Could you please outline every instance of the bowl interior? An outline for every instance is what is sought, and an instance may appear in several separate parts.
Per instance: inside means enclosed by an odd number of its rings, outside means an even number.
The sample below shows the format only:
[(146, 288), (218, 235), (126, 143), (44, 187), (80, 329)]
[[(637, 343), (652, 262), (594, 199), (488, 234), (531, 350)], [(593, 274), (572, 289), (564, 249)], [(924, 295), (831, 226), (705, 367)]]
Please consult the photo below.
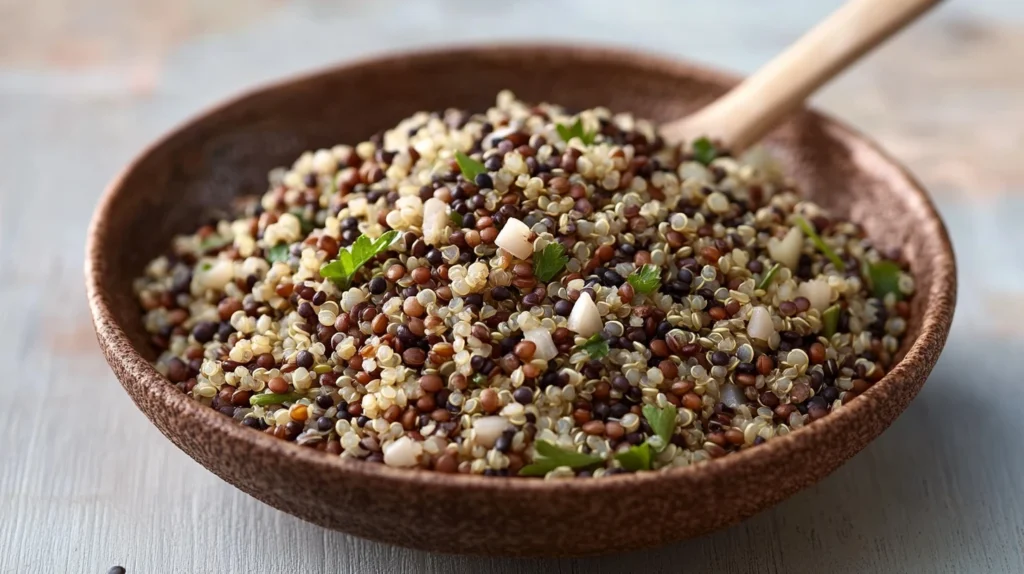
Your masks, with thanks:
[[(488, 108), (501, 89), (512, 89), (523, 101), (559, 103), (573, 109), (602, 106), (663, 122), (678, 118), (704, 105), (726, 91), (735, 79), (726, 75), (613, 52), (552, 47), (533, 51), (527, 62), (515, 48), (456, 51), (447, 57), (413, 56), (349, 68), (344, 74), (322, 74), (245, 96), (169, 137), (127, 172), (116, 203), (111, 206), (108, 223), (122, 244), (133, 247), (109, 252), (103, 288), (115, 299), (114, 313), (138, 352), (153, 356), (131, 297), (131, 281), (147, 262), (167, 248), (172, 234), (185, 232), (230, 210), (233, 197), (263, 193), (267, 187), (267, 172), (274, 167), (288, 165), (305, 150), (361, 141), (419, 110), (442, 110), (453, 107), (476, 111)], [(930, 208), (908, 189), (892, 189), (904, 178), (897, 166), (873, 157), (859, 157), (836, 132), (837, 127), (808, 112), (799, 112), (765, 142), (782, 159), (804, 194), (833, 211), (865, 225), (873, 241), (885, 248), (901, 248), (917, 278), (919, 291), (928, 291), (930, 276), (913, 267), (928, 251), (918, 227), (899, 224), (903, 217)], [(925, 296), (915, 300), (915, 311), (923, 310)]]
[[(168, 248), (171, 235), (189, 230), (231, 208), (234, 197), (265, 192), (269, 169), (289, 164), (305, 150), (357, 142), (419, 110), (486, 109), (501, 89), (512, 89), (523, 101), (551, 101), (575, 109), (602, 106), (661, 121), (676, 119), (726, 91), (736, 78), (692, 66), (615, 50), (549, 46), (458, 49), (379, 59), (292, 80), (248, 94), (199, 116), (149, 148), (115, 180), (96, 213), (88, 247), (87, 280), (101, 346), (125, 387), (161, 430), (211, 470), (267, 502), (318, 523), (380, 539), (443, 550), (427, 537), (421, 545), (414, 525), (399, 531), (368, 518), (352, 520), (353, 513), (367, 512), (384, 483), (434, 489), (435, 496), (470, 485), (496, 501), (517, 490), (554, 497), (558, 487), (538, 481), (432, 476), (428, 473), (392, 470), (379, 465), (350, 464), (240, 428), (178, 394), (140, 358), (153, 358), (131, 284), (149, 260)], [(915, 394), (940, 352), (952, 315), (956, 279), (951, 248), (941, 222), (920, 187), (894, 162), (852, 131), (815, 113), (801, 110), (767, 139), (805, 195), (833, 211), (863, 224), (874, 242), (884, 248), (898, 248), (909, 262), (919, 292), (912, 301), (913, 316), (901, 353), (910, 353), (896, 370), (847, 407), (804, 430), (697, 468), (580, 481), (579, 492), (620, 497), (640, 483), (676, 496), (682, 480), (693, 488), (672, 512), (640, 503), (613, 505), (620, 515), (649, 521), (652, 507), (672, 530), (662, 535), (569, 541), (561, 553), (581, 553), (654, 544), (704, 531), (744, 517), (827, 474), (889, 425)], [(339, 471), (333, 482), (311, 483), (310, 489), (339, 489), (338, 514), (304, 505), (304, 498), (315, 499), (314, 490), (281, 492), (272, 468), (236, 458), (221, 464), (224, 449), (237, 451), (242, 442), (315, 468)], [(716, 507), (713, 518), (691, 516), (706, 493), (752, 476), (775, 480), (775, 490), (762, 488)], [(505, 524), (545, 524), (567, 512), (604, 520), (599, 509), (553, 498), (534, 512), (507, 518)], [(451, 547), (449, 551), (545, 553), (546, 539), (529, 546), (520, 535), (515, 543)], [(466, 497), (463, 511), (468, 529), (477, 527), (491, 515), (478, 514), (490, 499)], [(773, 460), (818, 452), (822, 455), (790, 478)], [(224, 434), (202, 439), (189, 435), (186, 424), (211, 424)], [(416, 502), (393, 500), (388, 512), (402, 505), (413, 516)], [(358, 482), (360, 475), (384, 482)]]

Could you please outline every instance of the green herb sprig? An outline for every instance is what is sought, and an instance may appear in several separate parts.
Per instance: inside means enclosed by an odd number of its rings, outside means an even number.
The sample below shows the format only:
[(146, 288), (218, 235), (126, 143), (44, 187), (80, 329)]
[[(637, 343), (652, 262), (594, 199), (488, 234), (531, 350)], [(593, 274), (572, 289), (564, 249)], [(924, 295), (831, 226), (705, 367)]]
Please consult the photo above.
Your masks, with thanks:
[(903, 295), (899, 287), (900, 276), (903, 271), (898, 264), (892, 261), (887, 260), (883, 260), (876, 263), (865, 263), (866, 270), (863, 273), (875, 297), (882, 299), (890, 293), (895, 293), (897, 300), (901, 299)]
[(229, 245), (233, 244), (233, 238), (229, 238), (216, 235), (210, 235), (201, 241), (199, 247), (200, 252), (205, 253), (219, 250)]
[(290, 393), (271, 393), (254, 395), (250, 397), (250, 406), (263, 406), (277, 404), (283, 404), (287, 402), (295, 402), (305, 396), (299, 393), (292, 392)]
[(545, 246), (543, 250), (534, 253), (533, 258), (533, 263), (534, 275), (541, 281), (546, 283), (555, 277), (565, 266), (569, 260), (565, 253), (564, 247), (559, 242), (552, 242)]
[(539, 440), (534, 444), (537, 456), (532, 464), (523, 467), (519, 472), (519, 476), (543, 476), (559, 467), (568, 467), (574, 469), (583, 469), (604, 462), (600, 456), (580, 453), (562, 449), (547, 441)]
[(652, 264), (645, 264), (627, 277), (627, 280), (637, 293), (648, 294), (655, 291), (659, 288), (661, 281), (661, 273), (659, 268)]
[(656, 448), (648, 440), (639, 445), (633, 446), (626, 450), (616, 454), (615, 459), (625, 468), (630, 471), (651, 470), (652, 452), (663, 450), (668, 445), (675, 430), (677, 410), (675, 406), (669, 405), (663, 408), (659, 408), (652, 405), (645, 405), (642, 410), (643, 415), (660, 441), (660, 446)]
[(845, 272), (845, 264), (833, 250), (828, 246), (810, 223), (806, 219), (801, 216), (796, 216), (795, 219), (796, 224), (801, 230), (812, 242), (818, 250), (830, 260), (838, 271)]
[(571, 126), (566, 126), (562, 124), (556, 124), (556, 129), (563, 141), (568, 142), (574, 137), (578, 138), (586, 145), (591, 145), (594, 141), (596, 136), (596, 132), (586, 131), (583, 125), (581, 118), (577, 118)]
[(626, 469), (633, 472), (651, 469), (651, 460), (652, 456), (650, 444), (646, 441), (638, 445), (632, 446), (627, 450), (620, 452), (615, 455), (615, 459)]
[(590, 354), (591, 359), (600, 359), (608, 355), (610, 351), (610, 348), (608, 343), (600, 333), (596, 333), (578, 348)]
[(380, 253), (390, 248), (399, 235), (398, 230), (390, 230), (374, 241), (362, 234), (351, 246), (340, 248), (337, 259), (323, 266), (320, 271), (321, 276), (334, 282), (343, 288), (350, 285), (352, 278), (361, 267)]
[(769, 285), (770, 285), (778, 271), (780, 270), (782, 264), (775, 263), (762, 278), (758, 284), (756, 289), (763, 290)]
[(473, 182), (478, 174), (486, 173), (486, 168), (483, 163), (475, 159), (460, 151), (456, 151), (455, 156), (459, 169), (466, 181)]
[(295, 216), (300, 221), (300, 229), (303, 234), (307, 235), (315, 229), (315, 225), (314, 221), (306, 217), (302, 210), (298, 209), (292, 209), (289, 213)]
[(667, 445), (674, 433), (677, 413), (676, 407), (669, 405), (662, 408), (658, 408), (652, 405), (645, 405), (642, 409), (642, 413), (647, 420), (655, 434), (661, 439), (663, 445)]
[(712, 161), (718, 157), (719, 153), (715, 145), (706, 137), (701, 137), (693, 142), (692, 147), (693, 156), (696, 161), (705, 165), (709, 165)]
[(281, 262), (287, 262), (289, 255), (289, 246), (286, 244), (278, 244), (267, 250), (266, 259), (272, 263)]
[(841, 307), (837, 304), (829, 307), (822, 314), (822, 319), (824, 335), (825, 337), (830, 339), (838, 330), (838, 323), (841, 311)]

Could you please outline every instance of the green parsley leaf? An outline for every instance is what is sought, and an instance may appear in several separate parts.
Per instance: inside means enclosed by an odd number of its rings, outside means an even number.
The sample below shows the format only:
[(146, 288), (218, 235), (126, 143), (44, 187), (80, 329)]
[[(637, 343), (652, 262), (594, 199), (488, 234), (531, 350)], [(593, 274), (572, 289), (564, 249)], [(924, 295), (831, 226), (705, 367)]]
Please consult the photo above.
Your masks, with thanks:
[(777, 263), (772, 266), (757, 285), (757, 289), (763, 290), (770, 284), (781, 267), (780, 263)]
[(449, 213), (449, 218), (452, 223), (458, 228), (463, 228), (464, 216), (456, 210), (452, 209)]
[(301, 393), (282, 393), (281, 394), (273, 393), (258, 394), (250, 397), (250, 405), (255, 406), (263, 406), (277, 404), (283, 404), (287, 402), (294, 402), (304, 397)]
[(828, 246), (810, 223), (801, 216), (796, 216), (795, 219), (796, 224), (801, 230), (812, 242), (818, 250), (830, 260), (838, 271), (845, 272), (845, 264), (832, 249)]
[(648, 294), (655, 291), (659, 288), (661, 281), (661, 273), (659, 268), (652, 264), (645, 264), (640, 269), (636, 270), (627, 277), (627, 281), (631, 284), (636, 292), (643, 294)]
[(645, 441), (639, 445), (631, 447), (627, 450), (620, 452), (615, 455), (615, 459), (626, 469), (632, 471), (651, 470), (651, 446)]
[(898, 264), (892, 261), (887, 260), (883, 260), (876, 263), (868, 263), (866, 277), (869, 284), (875, 297), (883, 300), (887, 294), (892, 293), (896, 295), (897, 300), (901, 299), (903, 295), (899, 287), (899, 281), (902, 270)]
[(200, 252), (205, 253), (212, 251), (217, 251), (233, 243), (233, 238), (228, 238), (216, 235), (210, 235), (201, 241), (199, 247)]
[(710, 140), (706, 137), (701, 137), (693, 142), (692, 147), (694, 158), (697, 161), (705, 165), (709, 165), (718, 155), (718, 150)]
[(559, 242), (550, 242), (543, 250), (534, 253), (533, 260), (534, 275), (541, 281), (546, 283), (555, 277), (565, 266), (568, 262), (569, 258), (565, 255), (565, 249)]
[(586, 131), (582, 123), (582, 119), (578, 117), (571, 126), (567, 126), (560, 124), (556, 124), (556, 129), (563, 141), (568, 142), (574, 137), (578, 137), (584, 145), (591, 145), (594, 141), (596, 136), (596, 132), (590, 132)]
[(547, 441), (539, 440), (534, 444), (537, 455), (533, 463), (522, 468), (519, 472), (519, 476), (544, 476), (549, 472), (563, 466), (575, 469), (590, 467), (603, 462), (601, 456), (584, 454), (573, 451), (564, 450)]
[(305, 235), (307, 235), (312, 232), (315, 227), (314, 222), (306, 217), (302, 210), (295, 209), (289, 212), (297, 218), (299, 219), (301, 232)]
[(474, 181), (477, 175), (487, 172), (484, 164), (472, 158), (466, 154), (460, 151), (455, 151), (455, 157), (461, 173), (466, 180), (470, 182)]
[(366, 235), (361, 235), (351, 246), (340, 248), (337, 259), (323, 266), (320, 271), (321, 276), (331, 280), (340, 286), (347, 287), (358, 269), (378, 254), (386, 250), (392, 245), (399, 235), (398, 230), (390, 230), (375, 240), (370, 240)]
[(585, 342), (579, 348), (587, 352), (592, 359), (600, 359), (608, 355), (610, 351), (609, 346), (600, 333), (596, 333)]
[(560, 124), (556, 124), (556, 129), (561, 138), (566, 142), (572, 139), (573, 135), (573, 132), (571, 127)]
[(272, 263), (281, 262), (287, 262), (289, 255), (289, 245), (285, 244), (278, 244), (267, 250), (267, 260)]
[(841, 308), (838, 304), (828, 307), (822, 314), (822, 319), (824, 335), (825, 337), (830, 339), (837, 331), (839, 318), (841, 313)]
[(669, 405), (660, 409), (652, 405), (645, 405), (642, 409), (642, 413), (654, 432), (662, 441), (663, 445), (668, 445), (675, 431), (677, 410), (675, 406)]

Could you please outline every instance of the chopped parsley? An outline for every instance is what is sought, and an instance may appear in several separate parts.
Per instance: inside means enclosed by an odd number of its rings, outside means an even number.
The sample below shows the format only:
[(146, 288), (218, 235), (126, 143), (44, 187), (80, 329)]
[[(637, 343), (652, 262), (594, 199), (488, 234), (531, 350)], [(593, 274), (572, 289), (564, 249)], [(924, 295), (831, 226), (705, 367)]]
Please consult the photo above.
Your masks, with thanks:
[(297, 393), (268, 393), (264, 394), (258, 394), (250, 397), (250, 406), (263, 406), (277, 404), (283, 404), (287, 402), (294, 402), (304, 397), (304, 395)]
[(594, 141), (596, 136), (596, 132), (586, 131), (583, 125), (581, 118), (577, 118), (571, 126), (566, 126), (562, 124), (556, 124), (556, 129), (563, 141), (568, 142), (574, 137), (578, 138), (586, 145), (591, 145)]
[(645, 405), (642, 409), (642, 413), (650, 425), (656, 436), (660, 437), (663, 447), (668, 445), (675, 430), (677, 410), (674, 406), (668, 405), (660, 409), (652, 405)]
[(763, 290), (770, 284), (781, 267), (781, 264), (775, 263), (762, 278), (758, 284), (757, 289)]
[(837, 332), (839, 319), (841, 312), (841, 307), (837, 304), (829, 307), (822, 314), (822, 319), (824, 335), (826, 338), (830, 338)]
[(574, 469), (581, 469), (596, 465), (604, 461), (600, 456), (575, 452), (562, 449), (549, 442), (542, 440), (537, 440), (534, 445), (537, 454), (533, 463), (523, 467), (518, 474), (522, 476), (543, 476), (559, 467), (568, 467)]
[(838, 271), (845, 272), (845, 264), (833, 250), (824, 241), (813, 226), (805, 219), (801, 216), (796, 216), (795, 221), (797, 225), (801, 230), (812, 242), (818, 250), (830, 260)]
[(894, 293), (897, 299), (902, 298), (902, 293), (899, 287), (900, 277), (902, 270), (898, 264), (892, 261), (883, 260), (876, 263), (867, 263), (865, 275), (875, 297), (882, 299), (890, 293)]
[(569, 258), (565, 255), (565, 249), (559, 242), (551, 242), (541, 251), (534, 253), (533, 260), (533, 267), (536, 278), (543, 282), (547, 282), (554, 278), (565, 266), (568, 262)]
[(695, 160), (705, 165), (709, 165), (718, 155), (718, 151), (714, 144), (706, 137), (701, 137), (693, 142), (692, 149)]
[(200, 252), (206, 253), (212, 251), (217, 251), (233, 243), (233, 238), (228, 238), (217, 235), (210, 235), (201, 241), (199, 247)]
[(340, 286), (347, 287), (358, 269), (377, 255), (386, 250), (392, 245), (399, 235), (398, 230), (390, 230), (374, 241), (362, 234), (351, 246), (340, 248), (337, 259), (323, 266), (320, 271), (321, 276), (331, 280)]
[(462, 174), (466, 181), (473, 182), (478, 174), (487, 173), (484, 164), (472, 158), (466, 154), (460, 151), (456, 151), (455, 154), (456, 161)]
[(651, 448), (648, 442), (645, 441), (639, 445), (633, 446), (626, 450), (616, 454), (615, 459), (627, 470), (632, 471), (651, 470)]
[(585, 342), (579, 348), (589, 354), (592, 359), (600, 359), (608, 355), (610, 351), (608, 343), (602, 336), (600, 333), (596, 333)]
[(286, 244), (278, 244), (267, 250), (266, 259), (272, 263), (281, 262), (287, 262), (289, 255), (289, 246)]
[(652, 264), (645, 264), (639, 269), (635, 271), (627, 277), (627, 280), (637, 293), (648, 294), (655, 291), (659, 288), (661, 281), (661, 276), (660, 269), (656, 266)]

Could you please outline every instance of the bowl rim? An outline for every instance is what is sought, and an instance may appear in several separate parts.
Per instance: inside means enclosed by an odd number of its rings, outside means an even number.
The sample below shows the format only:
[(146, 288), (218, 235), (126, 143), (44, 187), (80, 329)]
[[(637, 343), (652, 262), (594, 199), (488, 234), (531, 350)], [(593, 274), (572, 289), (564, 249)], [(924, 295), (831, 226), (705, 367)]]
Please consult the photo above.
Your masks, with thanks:
[[(469, 474), (446, 474), (423, 469), (406, 469), (345, 459), (256, 432), (199, 403), (174, 388), (133, 346), (111, 311), (111, 295), (104, 290), (101, 275), (105, 266), (102, 247), (113, 241), (106, 223), (129, 175), (156, 152), (216, 116), (267, 94), (331, 76), (387, 64), (415, 65), (423, 61), (473, 55), (517, 59), (543, 51), (563, 60), (604, 61), (717, 83), (736, 83), (739, 77), (679, 58), (624, 47), (583, 43), (513, 42), (482, 45), (469, 43), (379, 53), (261, 83), (214, 104), (184, 119), (138, 153), (107, 185), (95, 209), (87, 233), (84, 271), (88, 301), (98, 342), (123, 387), (136, 386), (177, 416), (189, 417), (207, 431), (224, 434), (224, 440), (248, 445), (262, 456), (280, 457), (322, 472), (347, 474), (354, 478), (427, 487), (466, 488), (507, 493), (550, 493), (570, 486), (584, 493), (640, 487), (658, 481), (696, 482), (711, 475), (720, 476), (734, 468), (785, 459), (803, 443), (813, 450), (840, 421), (859, 418), (879, 401), (891, 400), (896, 388), (919, 370), (930, 371), (939, 353), (928, 352), (936, 346), (941, 351), (949, 331), (956, 294), (956, 269), (953, 249), (945, 225), (921, 184), (897, 161), (872, 140), (837, 119), (809, 108), (804, 108), (822, 126), (841, 139), (863, 144), (863, 150), (894, 170), (894, 178), (901, 178), (912, 198), (921, 205), (927, 219), (937, 224), (929, 231), (939, 243), (938, 262), (927, 271), (933, 278), (919, 334), (903, 358), (880, 380), (860, 396), (816, 424), (808, 425), (759, 446), (693, 465), (650, 472), (616, 474), (596, 480), (542, 480)], [(939, 301), (951, 301), (949, 313), (936, 312)], [(114, 349), (130, 349), (129, 353), (114, 353)]]

